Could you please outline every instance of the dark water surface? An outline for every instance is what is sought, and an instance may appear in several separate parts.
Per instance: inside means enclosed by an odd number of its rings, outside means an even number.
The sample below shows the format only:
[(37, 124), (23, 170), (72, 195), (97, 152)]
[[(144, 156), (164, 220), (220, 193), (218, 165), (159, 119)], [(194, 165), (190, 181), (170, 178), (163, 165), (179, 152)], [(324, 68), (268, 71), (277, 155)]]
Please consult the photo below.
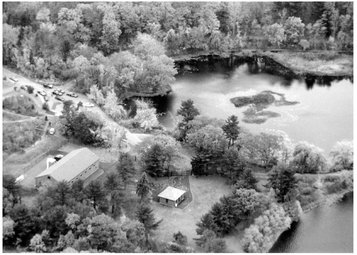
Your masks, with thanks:
[[(306, 141), (321, 147), (327, 154), (336, 142), (344, 139), (352, 140), (353, 136), (353, 86), (350, 80), (333, 81), (329, 84), (308, 84), (304, 81), (294, 80), (288, 81), (281, 77), (264, 73), (252, 73), (246, 64), (231, 70), (217, 69), (213, 71), (202, 71), (198, 73), (192, 73), (178, 76), (176, 82), (172, 85), (173, 93), (167, 97), (161, 98), (157, 104), (158, 110), (166, 114), (160, 118), (161, 123), (167, 127), (173, 127), (175, 123), (175, 114), (180, 105), (182, 100), (192, 99), (202, 115), (217, 118), (224, 119), (233, 114), (237, 115), (242, 126), (253, 132), (259, 132), (272, 129), (284, 131), (294, 142)], [(281, 117), (268, 119), (264, 124), (249, 124), (242, 122), (243, 113), (247, 108), (236, 108), (230, 101), (232, 97), (253, 95), (265, 90), (269, 90), (285, 94), (286, 100), (301, 102), (297, 105), (283, 106), (270, 106), (267, 110), (279, 113)]]
[(353, 253), (353, 195), (352, 193), (344, 197), (342, 201), (337, 204), (330, 206), (323, 206), (314, 209), (308, 213), (304, 214), (300, 222), (292, 225), (292, 228), (281, 235), (279, 239), (270, 252), (278, 253), (280, 252), (303, 253)]

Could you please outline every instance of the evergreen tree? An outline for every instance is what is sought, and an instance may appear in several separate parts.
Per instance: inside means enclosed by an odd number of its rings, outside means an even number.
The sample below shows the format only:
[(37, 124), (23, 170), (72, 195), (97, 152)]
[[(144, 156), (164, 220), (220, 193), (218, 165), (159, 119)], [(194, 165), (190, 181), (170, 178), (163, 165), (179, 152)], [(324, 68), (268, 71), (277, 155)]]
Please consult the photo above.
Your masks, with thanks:
[(154, 144), (144, 155), (144, 160), (143, 158), (144, 164), (144, 171), (153, 177), (158, 177), (165, 176), (166, 172), (165, 165), (165, 152), (161, 146), (157, 144)]
[(268, 182), (269, 180), (269, 185), (274, 189), (276, 196), (278, 202), (286, 202), (287, 200), (286, 195), (297, 187), (297, 181), (294, 176), (295, 172), (294, 172), (287, 168), (287, 166), (283, 165), (279, 165), (274, 167), (269, 177)]
[(141, 177), (137, 184), (136, 193), (140, 198), (142, 201), (145, 197), (146, 199), (149, 195), (151, 190), (149, 181), (147, 176), (145, 172), (144, 172)]
[(254, 176), (251, 169), (247, 168), (249, 169), (245, 169), (241, 175), (239, 177), (235, 184), (235, 187), (238, 189), (242, 188), (245, 189), (256, 189), (256, 185), (258, 182), (258, 181)]
[(140, 204), (136, 212), (136, 217), (140, 223), (141, 222), (144, 226), (146, 235), (146, 240), (148, 240), (148, 236), (152, 231), (157, 229), (159, 225), (162, 221), (162, 219), (158, 221), (157, 222), (154, 216), (153, 211), (148, 205), (144, 204)]
[(117, 170), (126, 188), (126, 187), (132, 180), (134, 176), (135, 178), (136, 171), (132, 157), (127, 153), (120, 154), (119, 161), (117, 165)]
[(234, 115), (231, 116), (227, 118), (226, 123), (222, 128), (228, 140), (228, 148), (231, 146), (233, 146), (235, 142), (238, 138), (239, 134), (239, 128), (238, 124), (239, 124), (238, 118)]
[(103, 199), (105, 199), (105, 194), (102, 186), (100, 182), (98, 181), (91, 181), (85, 190), (86, 193), (88, 198), (92, 201), (94, 209), (95, 208), (96, 208)]
[(180, 135), (179, 140), (182, 141), (186, 138), (187, 131), (188, 127), (187, 126), (189, 121), (193, 120), (195, 117), (199, 115), (199, 111), (198, 110), (194, 105), (194, 104), (193, 100), (189, 99), (185, 101), (182, 101), (180, 109), (177, 111), (177, 115), (181, 115), (183, 117), (183, 121), (178, 124), (178, 127), (180, 131)]

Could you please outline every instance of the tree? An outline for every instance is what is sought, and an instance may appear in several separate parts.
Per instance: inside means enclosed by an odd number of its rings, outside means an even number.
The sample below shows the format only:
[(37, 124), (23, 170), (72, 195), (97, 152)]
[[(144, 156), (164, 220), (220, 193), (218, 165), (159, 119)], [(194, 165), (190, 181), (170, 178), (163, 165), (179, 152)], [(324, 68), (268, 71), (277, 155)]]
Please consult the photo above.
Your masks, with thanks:
[(123, 106), (118, 104), (118, 99), (114, 91), (112, 90), (107, 92), (107, 96), (106, 96), (104, 105), (103, 107), (106, 113), (116, 121), (118, 121), (122, 119), (126, 116), (126, 112)]
[(242, 158), (239, 152), (236, 148), (232, 147), (231, 147), (223, 154), (222, 167), (222, 173), (223, 175), (228, 177), (232, 182), (234, 182), (238, 179), (239, 179), (244, 170), (245, 167), (245, 163)]
[(201, 219), (197, 224), (198, 228), (196, 230), (197, 234), (202, 235), (206, 229), (208, 230), (212, 230), (216, 235), (221, 236), (230, 233), (234, 229), (236, 225), (242, 221), (245, 221), (253, 218), (260, 214), (266, 208), (269, 203), (268, 199), (263, 195), (251, 189), (237, 189), (230, 195), (221, 197), (219, 201), (213, 205), (210, 211), (205, 215)]
[(295, 147), (293, 153), (293, 158), (291, 162), (291, 166), (294, 168), (297, 173), (315, 173), (324, 171), (326, 168), (326, 160), (324, 156), (322, 154), (322, 150), (319, 148), (315, 146), (305, 142), (299, 142)]
[(299, 17), (289, 17), (284, 23), (284, 27), (286, 39), (286, 43), (287, 45), (291, 45), (298, 44), (301, 38), (304, 34), (304, 31), (305, 25), (301, 20)]
[(249, 169), (244, 169), (244, 170), (241, 174), (236, 181), (234, 185), (236, 189), (241, 189), (239, 188), (248, 189), (257, 189), (256, 185), (258, 182), (258, 181), (254, 176), (251, 169), (247, 168)]
[(16, 204), (20, 202), (21, 202), (21, 191), (20, 193), (21, 188), (16, 182), (16, 180), (14, 176), (10, 175), (4, 175), (3, 178), (3, 188), (7, 190), (11, 196), (11, 198), (12, 208)]
[(332, 168), (334, 171), (347, 170), (353, 170), (353, 142), (351, 141), (339, 141), (341, 142), (337, 142), (330, 153), (332, 157), (332, 164), (333, 164)]
[(299, 44), (303, 49), (305, 52), (309, 47), (310, 49), (310, 45), (309, 41), (305, 40), (307, 39), (303, 39), (301, 40), (300, 40)]
[(38, 216), (38, 211), (33, 210), (29, 210), (26, 206), (22, 204), (18, 204), (11, 210), (9, 215), (13, 220), (15, 222), (14, 229), (15, 234), (14, 238), (18, 238), (20, 241), (19, 245), (20, 244), (26, 246), (29, 244), (31, 237), (37, 233), (40, 229), (41, 222)]
[(239, 125), (238, 118), (234, 115), (231, 116), (227, 118), (226, 123), (222, 128), (229, 142), (228, 143), (228, 148), (234, 145), (235, 142), (238, 138), (239, 134), (239, 130), (238, 123)]
[(183, 235), (179, 230), (178, 232), (173, 234), (173, 236), (174, 242), (175, 242), (180, 245), (187, 245), (187, 236)]
[(159, 225), (162, 221), (162, 219), (158, 221), (157, 222), (154, 216), (153, 211), (149, 206), (144, 204), (140, 204), (136, 212), (136, 217), (140, 223), (141, 222), (144, 226), (146, 234), (146, 240), (148, 240), (148, 236), (152, 231), (157, 229)]
[(243, 156), (249, 161), (262, 165), (264, 167), (271, 167), (276, 164), (280, 155), (284, 148), (284, 138), (280, 135), (264, 133), (261, 133), (257, 135), (248, 134), (243, 137), (241, 141), (242, 147), (241, 151)]
[(16, 56), (14, 56), (13, 51), (18, 41), (18, 38), (20, 34), (20, 28), (18, 27), (13, 27), (13, 26), (6, 23), (4, 23), (3, 26), (3, 62), (6, 66), (7, 65), (9, 64), (16, 65)]
[(85, 188), (85, 192), (87, 196), (91, 201), (93, 204), (93, 208), (96, 208), (100, 202), (101, 201), (105, 198), (105, 194), (102, 186), (100, 182), (98, 181), (91, 181), (87, 187)]
[(163, 148), (158, 144), (154, 144), (153, 146), (149, 148), (145, 154), (143, 156), (144, 171), (151, 176), (156, 177), (166, 176), (167, 169), (165, 167), (165, 157)]
[(15, 222), (9, 216), (5, 216), (4, 218), (3, 216), (3, 240), (5, 245), (10, 245), (12, 242), (14, 234), (15, 236), (14, 228)]
[(145, 172), (144, 172), (141, 177), (137, 184), (136, 191), (136, 193), (140, 198), (142, 200), (150, 195), (151, 190), (150, 185), (150, 183), (147, 176)]
[(31, 240), (30, 243), (29, 248), (37, 253), (39, 253), (46, 252), (47, 250), (45, 245), (40, 234), (36, 234)]
[(284, 165), (277, 165), (279, 166), (275, 166), (269, 176), (269, 185), (274, 189), (276, 197), (278, 202), (285, 202), (289, 201), (287, 195), (297, 188), (297, 181), (294, 176), (295, 173), (289, 169), (288, 170), (288, 166)]
[(48, 195), (53, 198), (54, 202), (55, 205), (59, 205), (63, 206), (65, 205), (69, 205), (71, 197), (71, 189), (69, 184), (65, 181), (60, 181), (54, 188), (52, 192), (52, 190), (48, 190), (50, 191)]
[(226, 244), (224, 240), (220, 238), (217, 238), (216, 234), (211, 230), (207, 230), (207, 229), (202, 233), (202, 237), (201, 237), (197, 239), (196, 240), (197, 245), (203, 248), (204, 248), (205, 252), (221, 253), (225, 252), (226, 248)]
[(94, 216), (89, 222), (88, 226), (90, 230), (89, 231), (88, 240), (92, 249), (102, 250), (106, 251), (110, 251), (114, 243), (120, 239), (124, 239), (124, 233), (120, 229), (120, 225), (110, 217), (104, 214), (99, 214), (101, 215)]
[(137, 108), (136, 114), (134, 118), (134, 121), (140, 124), (140, 126), (146, 130), (150, 130), (154, 127), (158, 126), (158, 122), (156, 113), (156, 109), (150, 106), (149, 103), (142, 100), (136, 100), (136, 104)]
[(122, 153), (121, 155), (120, 153), (119, 160), (117, 166), (117, 170), (119, 175), (123, 182), (125, 186), (126, 187), (132, 180), (135, 176), (136, 174), (136, 170), (132, 156), (129, 155), (131, 154), (126, 153)]
[(49, 231), (50, 236), (56, 239), (62, 234), (64, 234), (69, 230), (67, 225), (66, 223), (67, 213), (67, 209), (65, 206), (61, 206), (57, 205), (43, 212), (43, 223), (45, 227), (45, 229)]
[(177, 114), (182, 116), (183, 118), (183, 122), (186, 123), (192, 120), (197, 116), (199, 115), (199, 113), (198, 109), (194, 106), (194, 102), (190, 99), (181, 102), (181, 106), (179, 110), (178, 109)]
[(283, 208), (276, 204), (272, 204), (268, 210), (264, 211), (262, 215), (255, 219), (254, 223), (250, 227), (245, 230), (244, 236), (242, 240), (242, 244), (244, 251), (249, 252), (257, 253), (258, 252), (268, 252), (271, 247), (274, 243), (276, 239), (281, 232), (289, 228), (291, 223), (291, 219), (287, 216)]
[(188, 134), (187, 137), (187, 143), (191, 146), (198, 152), (199, 152), (203, 151), (211, 154), (212, 155), (218, 154), (222, 155), (225, 150), (226, 146), (226, 140), (224, 136), (223, 130), (220, 128), (215, 127), (211, 125), (208, 125), (204, 127), (193, 133)]
[(277, 23), (274, 23), (274, 24), (266, 26), (265, 25), (264, 34), (265, 36), (270, 43), (275, 46), (280, 47), (281, 43), (285, 41), (285, 33), (284, 29), (282, 25)]

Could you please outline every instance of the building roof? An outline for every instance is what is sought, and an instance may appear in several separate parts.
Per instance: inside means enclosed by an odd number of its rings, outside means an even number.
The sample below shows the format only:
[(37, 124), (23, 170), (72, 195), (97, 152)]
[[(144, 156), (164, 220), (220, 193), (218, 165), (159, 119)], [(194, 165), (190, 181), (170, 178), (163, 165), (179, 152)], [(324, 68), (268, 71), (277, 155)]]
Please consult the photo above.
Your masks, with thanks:
[(184, 194), (186, 193), (186, 191), (169, 186), (165, 189), (165, 190), (161, 192), (158, 196), (162, 198), (168, 199), (174, 201), (175, 201), (179, 198)]
[(56, 163), (52, 165), (47, 169), (35, 177), (47, 176), (48, 175), (58, 181), (70, 181), (78, 175), (85, 169), (94, 163), (99, 160), (98, 156), (91, 151), (87, 148), (83, 148), (74, 150), (69, 153)]

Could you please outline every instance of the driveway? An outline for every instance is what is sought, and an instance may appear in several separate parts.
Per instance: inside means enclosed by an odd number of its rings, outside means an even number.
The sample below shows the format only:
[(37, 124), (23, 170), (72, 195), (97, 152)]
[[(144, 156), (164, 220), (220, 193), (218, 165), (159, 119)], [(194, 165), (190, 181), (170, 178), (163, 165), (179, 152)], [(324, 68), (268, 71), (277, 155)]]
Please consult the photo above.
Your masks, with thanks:
[[(204, 252), (203, 250), (196, 246), (193, 238), (197, 238), (196, 229), (197, 228), (196, 224), (204, 214), (210, 210), (214, 203), (218, 202), (220, 197), (230, 194), (231, 190), (229, 186), (225, 184), (225, 179), (221, 177), (216, 176), (200, 177), (198, 178), (190, 176), (190, 185), (193, 201), (188, 206), (183, 209), (167, 207), (155, 202), (151, 203), (156, 219), (163, 219), (163, 221), (155, 232), (158, 239), (164, 241), (172, 241), (174, 233), (181, 231), (188, 239), (188, 245), (195, 248), (199, 252)], [(235, 242), (230, 235), (226, 239), (229, 252), (243, 252), (237, 239)]]

